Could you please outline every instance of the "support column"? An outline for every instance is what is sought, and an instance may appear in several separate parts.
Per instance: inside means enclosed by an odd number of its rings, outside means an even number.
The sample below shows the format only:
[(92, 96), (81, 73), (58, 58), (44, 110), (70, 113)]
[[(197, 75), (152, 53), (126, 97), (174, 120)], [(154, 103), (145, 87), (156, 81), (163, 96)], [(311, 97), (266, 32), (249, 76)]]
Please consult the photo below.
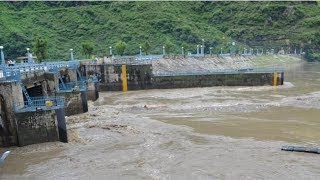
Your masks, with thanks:
[(68, 143), (67, 128), (66, 126), (65, 115), (64, 109), (63, 108), (61, 109), (56, 110), (57, 121), (58, 125), (58, 133), (60, 142)]
[(88, 112), (88, 105), (87, 100), (88, 102), (87, 98), (88, 100), (87, 95), (87, 91), (81, 91), (81, 95), (79, 96), (81, 96), (81, 100), (82, 104), (83, 112)]
[(277, 78), (278, 73), (276, 72), (274, 72), (273, 77), (273, 86), (277, 86), (277, 82), (278, 76)]
[(121, 76), (122, 82), (122, 86), (123, 92), (126, 92), (128, 89), (127, 82), (127, 78), (126, 65), (122, 65), (122, 72)]

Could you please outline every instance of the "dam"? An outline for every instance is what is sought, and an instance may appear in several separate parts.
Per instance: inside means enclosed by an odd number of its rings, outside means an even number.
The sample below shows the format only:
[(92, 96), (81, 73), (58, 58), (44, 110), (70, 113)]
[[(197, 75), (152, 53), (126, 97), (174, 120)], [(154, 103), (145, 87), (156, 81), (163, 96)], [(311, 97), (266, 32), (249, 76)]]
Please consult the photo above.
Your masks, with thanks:
[(165, 89), (222, 86), (274, 86), (283, 85), (284, 79), (284, 68), (278, 64), (264, 64), (257, 58), (253, 56), (203, 56), (199, 57), (187, 56), (162, 56), (158, 55), (130, 57), (112, 57), (111, 59), (79, 61), (73, 58), (73, 49), (70, 53), (70, 59), (65, 61), (34, 63), (30, 55), (27, 62), (9, 66), (5, 65), (4, 55), (1, 48), (2, 71), (0, 84), (1, 92), (1, 146), (23, 146), (31, 144), (54, 141), (68, 142), (68, 137), (65, 117), (77, 114), (88, 112), (88, 100), (96, 101), (99, 97), (99, 91), (124, 91), (152, 89)]

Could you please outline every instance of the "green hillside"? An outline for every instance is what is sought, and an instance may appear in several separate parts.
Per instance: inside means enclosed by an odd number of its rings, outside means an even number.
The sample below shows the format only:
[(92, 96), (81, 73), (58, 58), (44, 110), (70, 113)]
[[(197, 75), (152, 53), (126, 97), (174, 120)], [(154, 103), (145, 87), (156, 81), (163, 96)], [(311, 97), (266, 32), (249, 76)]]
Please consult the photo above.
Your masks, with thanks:
[(241, 49), (245, 47), (260, 48), (274, 48), (278, 50), (282, 48), (286, 51), (303, 48), (309, 60), (320, 60), (319, 50), (320, 46), (320, 5), (316, 2), (84, 2), (0, 2), (0, 45), (5, 46), (5, 53), (10, 57), (24, 56), (26, 47), (34, 47), (36, 40), (44, 37), (48, 43), (48, 59), (66, 59), (70, 48), (74, 49), (77, 58), (84, 58), (82, 51), (82, 43), (90, 43), (94, 45), (94, 54), (98, 56), (108, 55), (110, 46), (114, 46), (120, 39), (128, 44), (124, 54), (138, 54), (140, 45), (147, 41), (151, 46), (151, 53), (158, 54), (162, 52), (162, 46), (166, 43), (172, 43), (174, 53), (179, 53), (182, 45), (188, 50), (195, 52), (197, 44), (201, 44), (203, 39), (208, 53), (210, 46), (218, 53), (222, 47), (225, 51), (230, 50), (231, 42), (235, 41), (237, 49)]

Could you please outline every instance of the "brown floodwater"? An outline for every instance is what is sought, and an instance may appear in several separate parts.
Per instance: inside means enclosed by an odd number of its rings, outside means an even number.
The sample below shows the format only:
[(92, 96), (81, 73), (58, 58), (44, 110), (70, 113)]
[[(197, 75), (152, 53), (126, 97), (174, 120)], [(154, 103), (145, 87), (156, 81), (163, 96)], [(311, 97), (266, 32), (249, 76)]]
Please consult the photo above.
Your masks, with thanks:
[(98, 101), (89, 103), (89, 112), (81, 115), (67, 117), (69, 144), (57, 142), (10, 148), (12, 152), (7, 161), (0, 169), (0, 179), (7, 179), (320, 179), (320, 155), (292, 152), (284, 152), (279, 149), (284, 145), (295, 145), (320, 147), (320, 64), (297, 63), (286, 67), (285, 85), (276, 87), (269, 86), (255, 87), (219, 87), (176, 89), (136, 91), (125, 92), (102, 92)]

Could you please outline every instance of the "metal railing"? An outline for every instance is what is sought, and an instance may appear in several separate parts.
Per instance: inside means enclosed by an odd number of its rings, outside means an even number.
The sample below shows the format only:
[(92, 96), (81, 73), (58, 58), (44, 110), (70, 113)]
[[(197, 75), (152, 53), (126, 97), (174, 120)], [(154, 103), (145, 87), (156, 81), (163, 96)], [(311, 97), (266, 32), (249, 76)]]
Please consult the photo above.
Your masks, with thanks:
[(163, 55), (144, 55), (140, 56), (136, 56), (135, 59), (136, 60), (140, 61), (141, 60), (153, 60), (162, 59), (163, 57)]
[(230, 69), (212, 70), (195, 70), (189, 71), (171, 72), (158, 72), (152, 75), (157, 76), (178, 76), (197, 75), (204, 75), (223, 74), (241, 74), (260, 73), (266, 73), (279, 72), (283, 72), (284, 70), (284, 68), (280, 67), (268, 67), (264, 68), (252, 68), (234, 69)]
[(133, 64), (151, 64), (153, 60), (158, 60), (163, 58), (163, 55), (137, 55), (135, 56), (113, 56), (112, 59), (113, 62), (108, 64), (128, 64), (126, 65)]
[(0, 78), (3, 78), (3, 80), (20, 80), (21, 78), (21, 73), (25, 73), (37, 71), (50, 71), (50, 72), (59, 70), (61, 68), (68, 68), (75, 69), (80, 65), (79, 61), (63, 61), (59, 62), (45, 62), (40, 64), (30, 63), (22, 63), (16, 64), (13, 66), (6, 66), (8, 65), (4, 66), (6, 67), (0, 66)]
[(29, 101), (25, 101), (20, 103), (14, 103), (14, 108), (15, 112), (30, 112), (34, 111), (51, 110), (59, 109), (64, 108), (64, 97), (60, 96), (51, 96), (49, 97), (30, 97), (30, 98), (32, 102), (30, 105)]

